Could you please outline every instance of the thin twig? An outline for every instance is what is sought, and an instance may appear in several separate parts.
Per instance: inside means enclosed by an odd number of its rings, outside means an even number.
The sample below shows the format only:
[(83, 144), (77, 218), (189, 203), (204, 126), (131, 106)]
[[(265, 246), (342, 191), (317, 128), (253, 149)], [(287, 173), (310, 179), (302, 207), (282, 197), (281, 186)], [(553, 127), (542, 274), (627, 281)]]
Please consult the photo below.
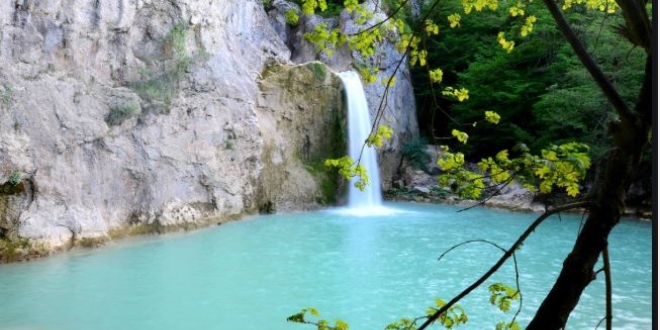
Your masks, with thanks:
[(555, 0), (542, 0), (555, 21), (559, 29), (572, 48), (575, 53), (613, 107), (622, 120), (633, 123), (635, 118), (633, 114), (621, 96), (604, 74), (600, 68), (589, 55), (584, 46), (573, 31)]
[[(523, 296), (522, 291), (520, 287), (519, 275), (519, 271), (518, 264), (515, 252), (512, 255), (514, 265), (515, 277), (516, 289), (516, 293), (519, 297), (520, 301), (517, 311), (512, 319), (508, 324), (513, 324), (520, 313), (521, 313), (523, 304)], [(474, 239), (472, 240), (465, 241), (453, 246), (444, 252), (438, 259), (439, 261), (447, 254), (451, 251), (461, 246), (466, 245), (472, 243), (486, 243), (491, 245), (501, 250), (502, 252), (507, 253), (507, 250), (495, 243), (484, 239)], [(513, 299), (513, 296), (509, 297)]]
[(483, 205), (488, 201), (493, 198), (500, 192), (510, 183), (513, 181), (513, 175), (510, 179), (503, 183), (503, 185), (496, 191), (485, 199), (476, 203), (475, 204), (457, 211), (457, 213), (469, 210), (478, 206), (482, 206)]
[(518, 265), (516, 256), (514, 251), (512, 255), (514, 263), (515, 275), (516, 289), (519, 296), (519, 300), (518, 309), (514, 315), (509, 325), (511, 325), (515, 322), (517, 317), (521, 313), (523, 304), (523, 296), (522, 292), (520, 288), (520, 282)]

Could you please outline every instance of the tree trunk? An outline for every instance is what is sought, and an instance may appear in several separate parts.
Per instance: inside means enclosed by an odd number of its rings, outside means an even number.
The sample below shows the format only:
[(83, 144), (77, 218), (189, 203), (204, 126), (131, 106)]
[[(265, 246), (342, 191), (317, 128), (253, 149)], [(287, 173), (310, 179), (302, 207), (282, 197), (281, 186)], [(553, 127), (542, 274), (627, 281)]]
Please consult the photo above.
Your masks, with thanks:
[(641, 158), (642, 153), (648, 142), (652, 124), (651, 116), (652, 100), (653, 55), (651, 51), (647, 56), (646, 70), (643, 84), (631, 120), (624, 120), (611, 124), (610, 133), (614, 138), (613, 145), (599, 171), (597, 180), (589, 195), (594, 206), (590, 208), (588, 218), (577, 239), (575, 246), (565, 260), (559, 277), (529, 325), (528, 329), (563, 329), (570, 314), (577, 304), (583, 291), (595, 277), (594, 267), (607, 243), (609, 233), (618, 222), (625, 207), (625, 197), (630, 185), (631, 178)]

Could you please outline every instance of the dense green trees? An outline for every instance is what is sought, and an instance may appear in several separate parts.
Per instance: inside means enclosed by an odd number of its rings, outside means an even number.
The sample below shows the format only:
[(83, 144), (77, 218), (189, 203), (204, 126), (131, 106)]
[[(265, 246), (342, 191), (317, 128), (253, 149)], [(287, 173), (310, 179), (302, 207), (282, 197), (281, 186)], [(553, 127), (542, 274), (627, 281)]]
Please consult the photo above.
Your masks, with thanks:
[[(427, 42), (429, 65), (443, 67), (445, 84), (466, 87), (470, 92), (469, 102), (458, 102), (448, 99), (439, 100), (439, 108), (449, 113), (456, 122), (468, 126), (482, 118), (484, 110), (493, 110), (502, 116), (502, 125), (479, 125), (468, 129), (471, 143), (462, 146), (455, 143), (473, 161), (491, 155), (492, 151), (510, 148), (520, 142), (527, 144), (531, 150), (537, 152), (551, 143), (582, 142), (592, 146), (592, 157), (602, 154), (607, 142), (605, 135), (607, 122), (613, 119), (612, 108), (563, 38), (550, 14), (542, 8), (543, 3), (532, 3), (527, 6), (537, 17), (532, 37), (516, 39), (515, 51), (508, 53), (500, 50), (492, 36), (501, 30), (519, 30), (521, 22), (512, 20), (507, 12), (488, 12), (463, 17), (460, 28), (446, 30), (440, 36), (432, 36)], [(617, 86), (629, 105), (637, 98), (635, 87), (640, 85), (644, 71), (644, 51), (638, 47), (633, 47), (617, 35), (612, 27), (622, 23), (621, 18), (613, 15), (604, 17), (588, 11), (575, 11), (568, 15), (576, 31), (605, 73)], [(414, 73), (420, 121), (425, 135), (440, 134), (455, 123), (440, 115), (432, 122), (433, 113), (438, 111), (424, 68), (416, 67)], [(436, 10), (438, 16), (447, 16), (460, 10), (460, 3), (444, 2)]]

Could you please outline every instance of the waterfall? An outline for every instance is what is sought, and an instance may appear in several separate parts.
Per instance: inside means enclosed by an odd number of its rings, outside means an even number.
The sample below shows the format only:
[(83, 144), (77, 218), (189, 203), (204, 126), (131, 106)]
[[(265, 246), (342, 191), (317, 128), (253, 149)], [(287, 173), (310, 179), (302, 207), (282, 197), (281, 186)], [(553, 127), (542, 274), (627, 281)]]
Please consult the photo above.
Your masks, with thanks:
[(371, 210), (381, 208), (382, 202), (382, 197), (380, 183), (380, 176), (376, 151), (373, 147), (369, 147), (365, 146), (365, 142), (371, 131), (372, 125), (365, 93), (359, 76), (356, 72), (349, 71), (338, 74), (344, 85), (348, 108), (349, 152), (350, 157), (356, 160), (360, 159), (360, 164), (366, 168), (369, 179), (369, 183), (362, 192), (353, 185), (359, 178), (352, 178), (349, 190), (349, 198), (348, 205), (349, 209), (360, 209)]

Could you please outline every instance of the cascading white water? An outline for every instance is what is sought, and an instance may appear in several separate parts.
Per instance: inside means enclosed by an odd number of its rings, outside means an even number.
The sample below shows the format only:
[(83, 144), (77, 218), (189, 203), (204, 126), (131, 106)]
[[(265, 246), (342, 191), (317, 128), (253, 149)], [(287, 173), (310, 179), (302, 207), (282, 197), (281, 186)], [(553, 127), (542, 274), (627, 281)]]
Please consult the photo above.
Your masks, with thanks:
[(372, 209), (381, 208), (382, 202), (382, 197), (380, 183), (380, 176), (376, 151), (374, 148), (365, 146), (365, 142), (371, 131), (372, 125), (365, 93), (359, 75), (353, 71), (343, 72), (338, 74), (344, 85), (348, 108), (349, 148), (349, 156), (355, 160), (359, 159), (361, 164), (366, 168), (369, 179), (369, 183), (362, 192), (353, 185), (359, 179), (353, 178), (350, 185), (348, 207), (351, 209)]

